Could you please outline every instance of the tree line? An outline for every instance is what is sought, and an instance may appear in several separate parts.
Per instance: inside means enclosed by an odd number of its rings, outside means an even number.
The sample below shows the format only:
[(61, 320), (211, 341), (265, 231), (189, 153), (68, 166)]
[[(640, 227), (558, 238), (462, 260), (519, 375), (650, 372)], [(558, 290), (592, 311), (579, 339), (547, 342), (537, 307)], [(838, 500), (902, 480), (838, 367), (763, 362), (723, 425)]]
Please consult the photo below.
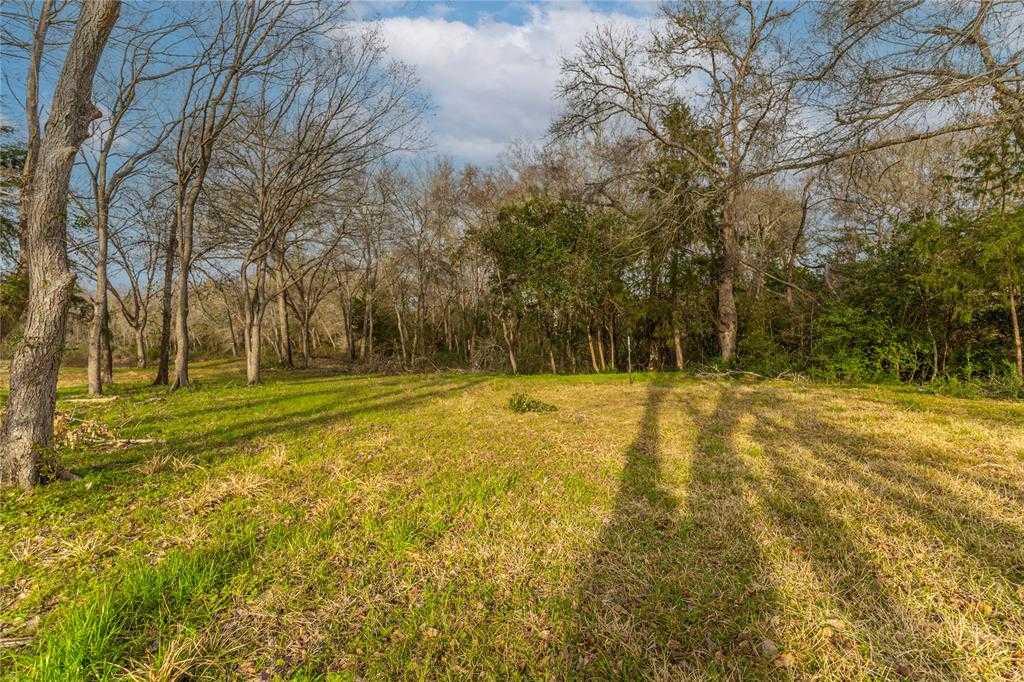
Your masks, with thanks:
[(350, 17), (345, 3), (306, 0), (122, 6), (117, 0), (43, 1), (3, 8), (4, 60), (19, 64), (25, 127), (4, 130), (0, 334), (12, 353), (11, 388), (0, 436), (3, 480), (30, 486), (39, 480), (39, 454), (51, 443), (57, 373), (64, 358), (85, 359), (89, 394), (101, 395), (119, 364), (154, 365), (154, 383), (186, 388), (193, 357), (244, 357), (247, 383), (260, 383), (263, 367), (345, 363), (372, 372), (454, 367), (513, 372), (594, 372), (710, 366), (775, 374), (796, 371), (831, 377), (965, 383), (982, 379), (1007, 395), (1021, 395), (1022, 358), (1019, 310), (1024, 269), (1024, 48), (1019, 1), (936, 4), (907, 1), (801, 3), (684, 1), (665, 4), (646, 32), (595, 28), (563, 62), (558, 115), (544, 143), (512, 145), (493, 167), (458, 166), (431, 151), (424, 116), (430, 105), (411, 68), (391, 59), (378, 33)]

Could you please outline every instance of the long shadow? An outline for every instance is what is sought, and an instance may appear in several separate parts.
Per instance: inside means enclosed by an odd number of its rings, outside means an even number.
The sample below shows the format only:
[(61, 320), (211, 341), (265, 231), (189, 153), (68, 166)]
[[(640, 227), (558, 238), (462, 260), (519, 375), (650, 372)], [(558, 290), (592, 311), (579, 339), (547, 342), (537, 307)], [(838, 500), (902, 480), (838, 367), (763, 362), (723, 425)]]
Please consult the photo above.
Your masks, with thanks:
[[(176, 419), (183, 419), (206, 416), (213, 413), (241, 412), (257, 408), (264, 409), (278, 404), (329, 396), (335, 398), (339, 397), (347, 387), (339, 387), (332, 380), (329, 386), (300, 393), (293, 392), (271, 395), (260, 392), (262, 387), (251, 388), (238, 385), (239, 393), (220, 403), (199, 406), (175, 411), (173, 402), (169, 402), (168, 406), (171, 410), (171, 416)], [(407, 378), (403, 381), (389, 380), (374, 382), (374, 388), (388, 388), (395, 386), (400, 387), (387, 392), (374, 392), (369, 397), (377, 397), (404, 393), (411, 389), (444, 383), (431, 379), (424, 378), (415, 383)], [(136, 424), (142, 428), (160, 423), (166, 417), (162, 415), (152, 415), (140, 419)], [(307, 381), (272, 382), (264, 386), (272, 387), (286, 385), (319, 384), (330, 379), (318, 379)]]
[(997, 479), (968, 475), (945, 464), (942, 452), (922, 449), (912, 452), (913, 467), (886, 456), (892, 445), (874, 437), (840, 428), (806, 408), (794, 407), (797, 426), (785, 427), (772, 423), (762, 414), (758, 420), (764, 441), (786, 439), (800, 444), (814, 454), (814, 458), (834, 476), (867, 491), (879, 499), (896, 506), (923, 525), (928, 532), (944, 543), (963, 548), (971, 558), (1012, 583), (1024, 583), (1024, 529), (992, 516), (965, 495), (926, 475), (930, 471), (961, 478), (992, 492), (1018, 500), (1015, 488)]
[[(920, 446), (909, 449), (902, 443), (900, 449), (910, 455), (909, 462), (917, 467), (974, 483), (995, 493), (1012, 498), (1010, 503), (1024, 505), (1024, 480), (1014, 480), (1005, 476), (986, 474), (978, 470), (979, 463), (973, 458), (947, 446), (928, 447)], [(858, 453), (859, 458), (895, 463), (887, 455), (893, 448), (893, 442), (880, 437), (843, 427), (812, 409), (799, 405), (789, 405), (788, 408), (797, 412), (802, 436), (821, 442), (823, 434), (831, 442), (847, 444), (846, 451)], [(966, 417), (961, 417), (959, 412), (955, 411), (943, 414), (957, 417), (958, 421), (967, 422), (976, 421)], [(1006, 422), (996, 422), (996, 426), (1005, 426)]]
[[(911, 613), (888, 574), (893, 569), (843, 510), (851, 504), (837, 500), (822, 479), (831, 479), (889, 503), (920, 522), (944, 543), (967, 542), (972, 555), (1008, 577), (1019, 577), (1020, 567), (981, 540), (986, 531), (961, 507), (957, 515), (939, 491), (929, 497), (936, 502), (924, 504), (905, 491), (925, 482), (904, 468), (889, 468), (882, 458), (865, 449), (846, 450), (843, 445), (851, 442), (851, 434), (831, 426), (810, 410), (788, 404), (794, 426), (780, 424), (769, 410), (756, 410), (752, 437), (761, 445), (772, 485), (758, 485), (758, 493), (771, 520), (812, 568), (827, 591), (826, 598), (851, 626), (858, 641), (873, 652), (870, 675), (899, 676), (901, 670), (927, 668), (952, 680), (963, 675), (954, 645), (937, 640), (928, 625), (913, 626), (918, 617)], [(865, 437), (852, 440), (859, 445), (884, 448), (884, 444)], [(958, 519), (964, 532), (958, 536), (942, 525)]]
[[(283, 434), (299, 434), (362, 414), (395, 409), (406, 411), (426, 402), (469, 389), (487, 379), (476, 378), (426, 391), (391, 391), (368, 395), (357, 401), (319, 404), (309, 408), (256, 419), (245, 420), (236, 428), (224, 429), (216, 428), (206, 433), (191, 434), (187, 439), (174, 439), (165, 444), (135, 448), (130, 457), (123, 457), (85, 467), (72, 467), (78, 475), (106, 474), (118, 477), (128, 474), (128, 469), (154, 453), (162, 451), (172, 452), (191, 460), (207, 463), (214, 462), (220, 457), (257, 438), (269, 438)], [(78, 489), (63, 491), (63, 496), (81, 501), (88, 496), (104, 494), (102, 487), (97, 486), (90, 491)], [(60, 501), (60, 494), (54, 501)]]
[(584, 679), (673, 678), (682, 674), (710, 676), (768, 671), (770, 664), (758, 650), (775, 596), (760, 584), (759, 555), (742, 494), (744, 471), (726, 445), (739, 417), (729, 394), (723, 391), (710, 415), (682, 403), (700, 425), (695, 443), (683, 517), (679, 497), (666, 485), (659, 422), (671, 390), (661, 383), (651, 383), (635, 440), (627, 449), (619, 487), (610, 517), (591, 555), (578, 589), (576, 623), (565, 650), (568, 677)]
[(699, 425), (693, 448), (693, 457), (687, 493), (687, 508), (692, 526), (686, 541), (694, 584), (691, 589), (689, 669), (700, 677), (757, 678), (780, 678), (774, 659), (783, 645), (774, 631), (773, 616), (778, 610), (779, 599), (755, 533), (755, 512), (747, 501), (756, 479), (737, 450), (733, 440), (741, 418), (750, 411), (749, 398), (731, 385), (721, 387), (712, 410), (705, 414), (690, 401), (682, 403), (692, 422)]
[[(217, 593), (236, 575), (250, 570), (254, 561), (265, 560), (267, 554), (299, 533), (311, 532), (306, 524), (266, 528), (262, 519), (252, 516), (241, 501), (230, 501), (211, 516), (211, 524), (222, 531), (227, 543), (220, 543), (221, 534), (211, 530), (215, 543), (195, 550), (177, 549), (152, 566), (145, 565), (125, 578), (121, 573), (134, 559), (119, 562), (90, 583), (95, 589), (83, 585), (85, 599), (76, 599), (56, 615), (39, 645), (17, 660), (26, 673), (36, 665), (57, 672), (57, 677), (106, 677), (128, 660), (143, 653), (139, 647), (161, 643), (164, 632), (179, 622), (204, 623), (213, 618), (217, 609), (207, 603), (195, 609), (194, 599)], [(224, 445), (238, 446), (237, 440), (287, 431), (296, 433), (357, 414), (396, 409), (403, 411), (483, 382), (486, 378), (474, 378), (390, 399), (394, 392), (384, 392), (347, 403), (336, 403), (248, 423), (244, 431), (224, 440)], [(84, 498), (126, 493), (125, 481), (135, 481), (135, 474), (122, 470), (134, 462), (123, 457), (112, 464), (109, 493), (100, 493), (101, 485), (85, 491), (81, 487), (57, 489), (70, 503), (89, 506)], [(334, 521), (329, 513), (313, 532), (326, 532)], [(153, 594), (139, 592), (152, 583), (157, 585)], [(192, 443), (193, 450), (207, 447), (202, 443)], [(250, 536), (237, 530), (255, 528)], [(340, 497), (335, 503), (342, 509), (345, 503)], [(91, 625), (79, 627), (85, 620)]]

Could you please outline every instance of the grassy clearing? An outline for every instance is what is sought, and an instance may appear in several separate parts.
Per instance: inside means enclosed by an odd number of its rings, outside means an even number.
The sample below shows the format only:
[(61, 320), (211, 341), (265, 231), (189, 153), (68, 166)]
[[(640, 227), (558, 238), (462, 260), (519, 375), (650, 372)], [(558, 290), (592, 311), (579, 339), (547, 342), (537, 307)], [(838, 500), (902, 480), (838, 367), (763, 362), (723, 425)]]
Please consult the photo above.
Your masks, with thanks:
[[(358, 678), (623, 678), (1024, 679), (1024, 404), (927, 396), (904, 388), (842, 388), (787, 382), (715, 382), (650, 375), (631, 383), (621, 376), (503, 378), (464, 374), (383, 377), (279, 375), (257, 390), (244, 387), (234, 366), (201, 366), (198, 389), (172, 394), (125, 381), (118, 400), (101, 405), (64, 404), (81, 417), (95, 418), (126, 438), (159, 438), (166, 442), (104, 452), (71, 447), (63, 457), (83, 479), (24, 494), (7, 490), (0, 500), (0, 673), (14, 679), (231, 677)], [(518, 413), (508, 406), (517, 393), (557, 409)], [(81, 376), (67, 374), (61, 397), (80, 393)]]

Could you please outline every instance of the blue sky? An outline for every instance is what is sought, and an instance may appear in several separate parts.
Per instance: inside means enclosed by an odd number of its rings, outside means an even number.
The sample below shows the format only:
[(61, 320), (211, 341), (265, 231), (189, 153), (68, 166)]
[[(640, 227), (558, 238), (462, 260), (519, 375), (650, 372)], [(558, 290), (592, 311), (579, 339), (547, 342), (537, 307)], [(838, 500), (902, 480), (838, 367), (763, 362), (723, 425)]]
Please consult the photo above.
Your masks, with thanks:
[[(430, 129), (433, 152), (450, 158), (458, 164), (471, 163), (487, 166), (495, 162), (509, 144), (516, 141), (533, 142), (542, 140), (560, 105), (555, 95), (561, 57), (571, 54), (579, 40), (600, 25), (613, 24), (627, 30), (645, 30), (658, 5), (654, 0), (633, 2), (572, 0), (500, 2), (489, 0), (416, 1), (412, 0), (353, 0), (350, 10), (350, 20), (360, 27), (371, 26), (380, 31), (393, 57), (415, 67), (433, 106), (425, 125)], [(21, 128), (24, 116), (20, 110), (23, 82), (23, 60), (6, 59), (0, 120)], [(50, 79), (44, 77), (42, 101), (48, 103)]]
[(429, 122), (435, 151), (460, 163), (492, 164), (511, 142), (541, 140), (560, 105), (554, 95), (561, 57), (570, 53), (581, 38), (599, 25), (606, 24), (642, 31), (657, 8), (656, 2), (521, 2), (463, 1), (429, 2), (360, 0), (352, 4), (353, 18), (379, 28), (393, 56), (415, 67), (434, 106)]

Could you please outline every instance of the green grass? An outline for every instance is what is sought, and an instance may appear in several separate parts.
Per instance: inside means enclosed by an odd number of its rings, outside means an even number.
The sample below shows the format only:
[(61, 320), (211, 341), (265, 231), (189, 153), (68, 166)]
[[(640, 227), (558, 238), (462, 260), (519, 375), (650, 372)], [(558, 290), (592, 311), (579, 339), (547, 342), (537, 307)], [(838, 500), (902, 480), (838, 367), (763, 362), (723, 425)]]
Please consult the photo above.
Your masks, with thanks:
[[(271, 373), (265, 386), (248, 389), (231, 363), (199, 365), (196, 389), (172, 393), (146, 386), (142, 374), (123, 372), (111, 404), (60, 403), (82, 431), (99, 424), (120, 438), (158, 438), (161, 442), (110, 449), (77, 443), (63, 446), (61, 458), (83, 480), (0, 494), (0, 676), (12, 679), (432, 678), (717, 679), (1021, 679), (1024, 675), (1024, 404), (926, 395), (901, 386), (844, 388), (811, 383), (708, 381), (669, 376), (502, 377), (457, 373), (390, 377)], [(61, 399), (82, 394), (82, 372), (70, 369), (62, 379)], [(517, 394), (557, 410), (516, 412)]]

